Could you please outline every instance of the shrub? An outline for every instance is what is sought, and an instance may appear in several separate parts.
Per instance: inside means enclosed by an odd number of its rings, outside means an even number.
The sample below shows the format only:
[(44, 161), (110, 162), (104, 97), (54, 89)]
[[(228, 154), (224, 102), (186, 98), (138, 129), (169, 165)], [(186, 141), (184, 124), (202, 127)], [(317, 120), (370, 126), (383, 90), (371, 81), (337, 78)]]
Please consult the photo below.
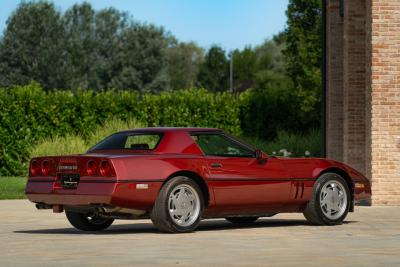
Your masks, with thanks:
[(29, 154), (30, 158), (44, 156), (55, 156), (77, 154), (81, 154), (86, 152), (91, 147), (108, 136), (119, 131), (144, 127), (144, 124), (135, 119), (122, 120), (117, 118), (110, 118), (101, 125), (94, 129), (94, 131), (88, 134), (86, 138), (85, 138), (80, 135), (75, 135), (57, 136), (46, 138), (40, 141), (30, 150)]
[[(211, 127), (220, 128), (234, 135), (243, 135), (255, 138), (271, 140), (276, 137), (280, 129), (290, 129), (294, 132), (301, 132), (312, 127), (300, 119), (296, 112), (298, 105), (294, 96), (289, 90), (268, 89), (246, 92), (238, 96), (227, 93), (211, 93), (203, 89), (194, 89), (156, 94), (147, 93), (141, 94), (135, 91), (120, 91), (112, 90), (96, 92), (90, 91), (43, 91), (39, 85), (33, 83), (26, 86), (19, 86), (7, 89), (0, 89), (0, 176), (22, 175), (26, 174), (28, 160), (30, 155), (51, 155), (46, 152), (66, 154), (82, 152), (108, 135), (119, 130), (147, 126), (178, 126)], [(284, 134), (280, 133), (277, 140), (284, 139)], [(284, 142), (280, 142), (281, 148), (288, 147)], [(137, 122), (128, 118), (137, 118)], [(291, 142), (290, 138), (286, 138), (286, 142)], [(72, 139), (76, 143), (71, 147)], [(304, 143), (308, 140), (299, 139)], [(288, 136), (294, 135), (288, 132)]]
[(92, 133), (90, 133), (86, 139), (86, 142), (88, 146), (88, 148), (92, 147), (100, 141), (114, 133), (117, 132), (130, 129), (141, 128), (145, 127), (147, 126), (143, 123), (133, 118), (130, 118), (125, 121), (117, 118), (111, 118), (106, 121), (101, 125), (96, 128)]
[(303, 115), (300, 111), (300, 107), (298, 102), (298, 98), (290, 88), (269, 88), (261, 90), (251, 90), (241, 95), (241, 109), (240, 116), (241, 126), (244, 135), (267, 140), (272, 140), (276, 138), (279, 131), (286, 131), (290, 129), (293, 133), (306, 132), (310, 129), (317, 127), (314, 120), (310, 120), (304, 119)]
[(88, 148), (88, 146), (81, 136), (77, 135), (67, 135), (65, 136), (56, 136), (48, 138), (42, 140), (29, 151), (30, 158), (44, 156), (55, 156), (75, 154), (80, 154), (85, 152)]
[(247, 138), (246, 140), (257, 147), (266, 152), (270, 155), (285, 156), (298, 157), (320, 157), (320, 134), (319, 130), (315, 129), (306, 134), (299, 133), (295, 134), (284, 131), (279, 131), (276, 139), (272, 141), (265, 141), (261, 139), (255, 138)]
[[(241, 133), (239, 114), (240, 106), (236, 97), (228, 93), (211, 93), (203, 89), (194, 89), (153, 94), (149, 93), (140, 94), (135, 91), (120, 91), (112, 90), (96, 92), (90, 91), (43, 91), (39, 85), (33, 83), (26, 86), (20, 86), (0, 90), (0, 176), (25, 174), (30, 151), (34, 145), (49, 137), (58, 138), (69, 135), (82, 135), (85, 140), (97, 127), (108, 119), (113, 118), (124, 120), (134, 117), (150, 126), (192, 126), (221, 128), (236, 135)], [(94, 144), (95, 140), (87, 143)]]

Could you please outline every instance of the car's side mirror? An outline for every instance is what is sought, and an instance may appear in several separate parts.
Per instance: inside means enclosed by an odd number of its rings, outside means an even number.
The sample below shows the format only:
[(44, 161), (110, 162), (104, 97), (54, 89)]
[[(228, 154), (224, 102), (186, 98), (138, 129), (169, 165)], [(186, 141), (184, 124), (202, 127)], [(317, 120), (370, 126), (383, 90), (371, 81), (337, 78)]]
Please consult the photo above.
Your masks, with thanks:
[(255, 156), (257, 160), (260, 164), (262, 164), (266, 162), (266, 157), (265, 159), (264, 154), (260, 149), (256, 149), (255, 152)]

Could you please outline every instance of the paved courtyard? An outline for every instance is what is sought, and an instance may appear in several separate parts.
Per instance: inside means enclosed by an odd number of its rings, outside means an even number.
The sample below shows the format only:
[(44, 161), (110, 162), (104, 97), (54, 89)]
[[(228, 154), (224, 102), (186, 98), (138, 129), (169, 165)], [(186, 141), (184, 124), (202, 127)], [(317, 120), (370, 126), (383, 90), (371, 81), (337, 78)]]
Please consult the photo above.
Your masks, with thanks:
[(356, 207), (356, 212), (350, 214), (343, 225), (331, 227), (318, 227), (308, 225), (301, 214), (281, 214), (271, 218), (262, 219), (250, 226), (236, 226), (222, 220), (210, 220), (202, 222), (199, 230), (189, 234), (160, 234), (152, 225), (150, 221), (118, 221), (105, 232), (88, 234), (72, 229), (63, 214), (54, 214), (50, 211), (38, 211), (26, 200), (0, 200), (0, 266), (160, 266), (400, 266), (400, 207)]

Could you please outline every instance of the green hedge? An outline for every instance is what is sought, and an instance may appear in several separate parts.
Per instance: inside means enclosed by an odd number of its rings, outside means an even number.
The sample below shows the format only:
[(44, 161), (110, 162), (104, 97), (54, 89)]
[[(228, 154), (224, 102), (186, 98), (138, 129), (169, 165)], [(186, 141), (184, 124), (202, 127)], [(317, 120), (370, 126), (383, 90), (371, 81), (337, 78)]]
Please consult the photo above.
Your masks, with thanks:
[[(258, 138), (262, 140), (273, 140), (278, 138), (279, 132), (285, 131), (291, 134), (307, 134), (314, 129), (319, 128), (318, 120), (307, 114), (301, 111), (301, 106), (299, 100), (294, 91), (289, 88), (281, 88), (271, 88), (267, 90), (250, 90), (240, 95), (240, 113), (241, 127), (244, 136), (249, 137)], [(318, 117), (318, 113), (312, 115)]]
[(240, 121), (240, 103), (236, 97), (228, 93), (210, 93), (203, 89), (194, 89), (182, 91), (166, 92), (158, 94), (142, 94), (132, 91), (115, 91), (111, 90), (99, 92), (85, 91), (54, 91), (46, 92), (37, 84), (6, 89), (0, 89), (0, 176), (19, 175), (26, 173), (29, 149), (39, 140), (46, 137), (58, 135), (77, 134), (87, 135), (98, 125), (102, 123), (108, 118), (115, 117), (123, 119), (134, 117), (141, 121), (145, 122), (150, 126), (192, 126), (215, 127), (223, 129), (235, 135), (241, 134)]

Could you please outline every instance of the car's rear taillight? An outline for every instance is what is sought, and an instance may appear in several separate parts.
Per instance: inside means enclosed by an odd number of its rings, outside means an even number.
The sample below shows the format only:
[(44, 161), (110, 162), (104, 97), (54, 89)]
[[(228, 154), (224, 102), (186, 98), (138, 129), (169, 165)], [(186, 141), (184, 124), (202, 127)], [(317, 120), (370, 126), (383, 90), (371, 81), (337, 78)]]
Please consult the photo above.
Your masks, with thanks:
[(49, 160), (44, 160), (41, 165), (41, 171), (43, 176), (48, 176), (50, 174), (52, 167), (51, 162), (50, 164)]
[(100, 164), (100, 173), (102, 176), (106, 176), (111, 177), (115, 176), (115, 172), (114, 169), (111, 164), (110, 161), (106, 160), (102, 160)]
[(37, 160), (33, 160), (30, 165), (30, 175), (33, 176), (40, 176), (42, 174), (41, 171), (41, 167), (38, 161)]
[(97, 167), (96, 162), (93, 160), (89, 160), (87, 163), (87, 167), (86, 169), (87, 175), (92, 176), (96, 173)]

